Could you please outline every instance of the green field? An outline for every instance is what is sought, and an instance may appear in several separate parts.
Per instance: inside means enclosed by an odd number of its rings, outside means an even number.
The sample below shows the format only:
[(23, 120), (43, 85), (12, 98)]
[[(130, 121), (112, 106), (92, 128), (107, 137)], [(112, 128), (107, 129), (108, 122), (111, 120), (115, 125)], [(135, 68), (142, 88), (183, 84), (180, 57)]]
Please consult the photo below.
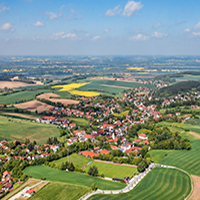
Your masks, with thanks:
[(195, 81), (199, 81), (200, 80), (200, 76), (198, 75), (184, 75), (184, 77), (176, 78), (177, 83), (178, 82), (182, 80)]
[[(76, 154), (73, 154), (69, 156), (69, 162), (73, 162), (73, 163), (76, 167), (80, 169), (82, 167), (91, 161), (93, 160), (91, 158), (87, 158), (87, 157)], [(60, 165), (65, 162), (68, 161), (68, 157), (66, 157), (50, 162), (53, 163), (57, 164), (55, 165)]]
[(130, 167), (118, 165), (109, 164), (105, 163), (93, 162), (93, 163), (87, 166), (87, 167), (83, 170), (88, 171), (91, 166), (96, 166), (98, 168), (99, 174), (101, 174), (103, 173), (105, 177), (114, 178), (122, 178), (122, 179), (127, 176), (131, 177), (137, 169), (137, 168)]
[(90, 188), (88, 187), (79, 186), (70, 184), (55, 182), (51, 182), (32, 196), (30, 199), (31, 200), (53, 200), (57, 199), (62, 200), (68, 199), (66, 200), (73, 200), (78, 199), (86, 193), (89, 192)]
[(104, 194), (92, 196), (90, 200), (116, 200), (120, 199), (139, 200), (162, 200), (166, 199), (175, 200), (180, 200), (184, 199), (184, 195), (186, 196), (190, 193), (191, 189), (191, 186), (190, 177), (184, 173), (180, 171), (173, 169), (155, 168), (140, 182), (136, 188), (131, 191), (132, 192), (116, 195), (104, 195)]
[(0, 140), (8, 139), (6, 140), (11, 141), (15, 140), (24, 141), (25, 138), (29, 138), (33, 143), (34, 140), (39, 144), (47, 143), (46, 142), (49, 137), (59, 137), (59, 129), (53, 126), (48, 125), (44, 124), (34, 123), (26, 121), (24, 121), (16, 119), (9, 119), (4, 117), (0, 117)]
[(74, 123), (75, 123), (79, 126), (85, 126), (89, 124), (89, 121), (83, 118), (67, 117), (64, 118), (71, 119), (73, 124)]
[(163, 158), (171, 153), (177, 151), (175, 150), (151, 150), (147, 153), (149, 153), (154, 163), (160, 163)]
[(40, 92), (46, 93), (53, 92), (50, 90), (35, 90), (31, 91), (23, 91), (19, 92), (4, 96), (0, 96), (0, 104), (14, 104), (16, 102), (23, 100), (33, 100), (35, 99), (34, 95), (38, 93), (42, 93)]
[(34, 178), (40, 179), (44, 176), (47, 180), (60, 182), (78, 185), (81, 186), (91, 187), (91, 184), (95, 182), (99, 189), (109, 189), (107, 190), (114, 189), (121, 189), (125, 187), (125, 184), (104, 180), (100, 178), (89, 176), (89, 175), (76, 172), (71, 172), (63, 171), (55, 169), (42, 165), (36, 165), (38, 166), (33, 166), (27, 167), (23, 172), (29, 176), (31, 176)]

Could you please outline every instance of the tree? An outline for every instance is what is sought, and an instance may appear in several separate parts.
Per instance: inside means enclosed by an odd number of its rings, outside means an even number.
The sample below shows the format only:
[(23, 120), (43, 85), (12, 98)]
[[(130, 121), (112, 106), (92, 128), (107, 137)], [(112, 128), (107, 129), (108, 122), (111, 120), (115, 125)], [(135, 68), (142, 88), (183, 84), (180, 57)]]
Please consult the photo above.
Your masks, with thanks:
[(146, 160), (143, 159), (138, 165), (137, 169), (139, 172), (143, 172), (148, 165), (146, 161)]
[(72, 162), (70, 162), (67, 167), (68, 170), (70, 171), (74, 171), (75, 169), (75, 168)]
[(93, 191), (96, 191), (98, 188), (96, 184), (94, 183), (92, 183), (91, 188)]
[(93, 176), (97, 176), (98, 174), (98, 168), (95, 166), (93, 166), (89, 168), (88, 173), (89, 175)]

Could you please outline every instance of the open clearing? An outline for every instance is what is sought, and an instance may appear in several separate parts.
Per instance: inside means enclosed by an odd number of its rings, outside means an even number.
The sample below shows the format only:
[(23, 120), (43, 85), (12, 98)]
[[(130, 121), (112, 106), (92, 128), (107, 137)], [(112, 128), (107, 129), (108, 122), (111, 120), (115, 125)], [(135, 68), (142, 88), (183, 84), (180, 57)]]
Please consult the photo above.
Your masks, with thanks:
[(86, 193), (89, 192), (90, 188), (88, 187), (79, 186), (70, 184), (55, 182), (51, 182), (31, 197), (30, 200), (53, 200), (57, 199), (62, 200), (68, 199), (66, 200), (73, 200), (78, 199)]
[(192, 175), (191, 176), (194, 182), (194, 190), (190, 198), (188, 199), (191, 200), (200, 200), (200, 177)]
[(190, 132), (188, 133), (200, 139), (200, 135), (194, 132)]
[(73, 104), (77, 104), (80, 102), (75, 100), (69, 99), (58, 99), (54, 97), (60, 97), (60, 95), (53, 93), (45, 93), (43, 94), (42, 94), (36, 97), (39, 99), (46, 99), (50, 101), (55, 102), (55, 103), (60, 102), (66, 106), (69, 105)]
[(14, 104), (14, 106), (20, 109), (24, 109), (29, 111), (34, 112), (37, 110), (38, 113), (40, 113), (50, 109), (54, 107), (52, 106), (36, 100), (34, 100), (32, 101), (31, 101), (23, 103), (18, 104)]
[(174, 169), (158, 168), (154, 168), (136, 187), (136, 188), (131, 191), (127, 193), (116, 195), (108, 195), (102, 194), (93, 196), (88, 199), (93, 200), (116, 200), (120, 199), (139, 200), (159, 200), (163, 199), (178, 200), (182, 200), (184, 196), (188, 196), (191, 190), (191, 186), (190, 177), (184, 173), (180, 171)]
[(88, 171), (91, 166), (96, 166), (98, 168), (99, 174), (101, 174), (103, 173), (105, 177), (114, 178), (122, 178), (122, 179), (127, 176), (131, 177), (137, 169), (137, 168), (120, 165), (110, 164), (105, 163), (97, 162), (94, 161), (93, 163), (89, 165), (83, 170)]
[(38, 118), (36, 117), (27, 115), (15, 113), (1, 113), (3, 114), (13, 116), (15, 116), (23, 118), (32, 119), (36, 120)]
[(35, 84), (28, 84), (23, 82), (15, 81), (0, 81), (0, 88), (2, 89), (6, 87), (9, 88), (16, 88), (29, 86), (33, 86), (37, 85), (37, 83)]
[[(80, 169), (82, 167), (91, 161), (93, 160), (90, 158), (85, 157), (77, 154), (73, 154), (69, 156), (69, 162), (72, 162), (76, 167)], [(65, 162), (68, 161), (68, 157), (66, 157), (50, 162), (53, 163), (57, 164), (55, 165), (60, 165)]]
[(50, 125), (36, 123), (30, 122), (25, 121), (17, 119), (8, 119), (4, 117), (0, 117), (0, 140), (8, 139), (6, 140), (11, 141), (17, 140), (22, 141), (24, 141), (26, 137), (27, 138), (31, 140), (32, 143), (34, 140), (39, 144), (47, 143), (46, 142), (49, 137), (58, 137), (59, 135), (59, 129), (54, 126), (50, 126)]
[(96, 177), (89, 176), (89, 175), (76, 172), (71, 172), (63, 171), (55, 169), (42, 165), (36, 165), (38, 166), (33, 166), (27, 167), (24, 171), (24, 173), (35, 178), (42, 179), (40, 178), (45, 177), (47, 180), (60, 182), (72, 184), (82, 186), (91, 187), (91, 184), (95, 182), (99, 189), (121, 189), (125, 187), (125, 184), (120, 183), (116, 182), (109, 181)]

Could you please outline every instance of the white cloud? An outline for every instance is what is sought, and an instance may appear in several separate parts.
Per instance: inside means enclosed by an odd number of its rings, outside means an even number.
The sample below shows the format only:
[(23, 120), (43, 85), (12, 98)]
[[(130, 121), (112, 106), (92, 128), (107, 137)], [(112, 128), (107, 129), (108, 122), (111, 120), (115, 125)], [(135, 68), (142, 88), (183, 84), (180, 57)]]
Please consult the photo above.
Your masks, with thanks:
[(44, 14), (50, 15), (48, 19), (51, 20), (59, 18), (58, 17), (55, 13), (51, 12), (47, 12)]
[(33, 26), (39, 27), (40, 26), (45, 26), (45, 24), (40, 21), (35, 22), (37, 23), (33, 23)]
[(191, 29), (187, 28), (183, 31), (186, 32), (190, 32), (190, 30)]
[(168, 34), (166, 34), (158, 32), (154, 32), (152, 35), (152, 37), (156, 38), (160, 38), (167, 37)]
[(116, 6), (114, 9), (110, 9), (106, 11), (105, 15), (108, 16), (112, 16), (119, 15), (122, 10), (121, 8), (120, 10), (120, 5)]
[(70, 9), (70, 14), (68, 15), (66, 15), (66, 19), (70, 20), (75, 19), (75, 20), (82, 19), (81, 13), (80, 12), (76, 12), (74, 9)]
[(200, 32), (193, 32), (193, 35), (196, 36), (200, 36)]
[(198, 22), (194, 27), (195, 30), (200, 29), (200, 22)]
[(154, 28), (157, 28), (161, 26), (162, 24), (163, 23), (159, 23), (155, 25)]
[(101, 38), (101, 36), (95, 36), (91, 39), (94, 40), (96, 40)]
[(68, 33), (66, 34), (62, 31), (58, 33), (54, 33), (48, 37), (52, 38), (50, 39), (55, 39), (55, 40), (64, 38), (79, 39), (79, 40), (82, 38), (76, 37), (78, 36), (74, 33)]
[(0, 6), (0, 13), (4, 11), (9, 11), (10, 9), (10, 7)]
[(139, 41), (149, 40), (149, 38), (151, 37), (147, 36), (141, 34), (138, 34), (138, 35), (131, 37), (130, 40), (134, 40)]
[(70, 34), (66, 34), (61, 37), (63, 38), (72, 38), (76, 37), (76, 34), (74, 33), (68, 33)]
[(108, 33), (110, 30), (109, 29), (105, 29), (104, 32)]
[(86, 37), (90, 36), (90, 34), (88, 33), (86, 33), (85, 36)]
[(12, 29), (11, 29), (13, 26), (13, 24), (7, 23), (3, 24), (0, 26), (1, 31), (2, 30), (11, 30), (12, 32)]
[(136, 12), (143, 8), (143, 4), (141, 2), (129, 1), (128, 0), (127, 4), (126, 4), (122, 15), (125, 16), (129, 17), (135, 14), (136, 14)]

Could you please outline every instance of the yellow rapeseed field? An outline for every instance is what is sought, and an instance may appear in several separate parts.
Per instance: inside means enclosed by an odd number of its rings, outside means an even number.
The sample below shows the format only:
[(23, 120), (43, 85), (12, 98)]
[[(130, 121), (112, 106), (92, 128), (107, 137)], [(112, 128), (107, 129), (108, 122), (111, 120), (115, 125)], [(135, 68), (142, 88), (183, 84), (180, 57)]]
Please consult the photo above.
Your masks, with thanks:
[(130, 67), (125, 69), (134, 70), (141, 70), (145, 68), (143, 67)]
[(90, 82), (86, 82), (88, 83), (75, 83), (64, 85), (58, 85), (51, 87), (54, 88), (63, 88), (58, 91), (67, 91), (74, 95), (85, 96), (89, 97), (93, 96), (97, 96), (101, 94), (100, 93), (87, 91), (79, 91), (74, 89), (76, 89), (83, 86), (87, 84), (90, 84)]

